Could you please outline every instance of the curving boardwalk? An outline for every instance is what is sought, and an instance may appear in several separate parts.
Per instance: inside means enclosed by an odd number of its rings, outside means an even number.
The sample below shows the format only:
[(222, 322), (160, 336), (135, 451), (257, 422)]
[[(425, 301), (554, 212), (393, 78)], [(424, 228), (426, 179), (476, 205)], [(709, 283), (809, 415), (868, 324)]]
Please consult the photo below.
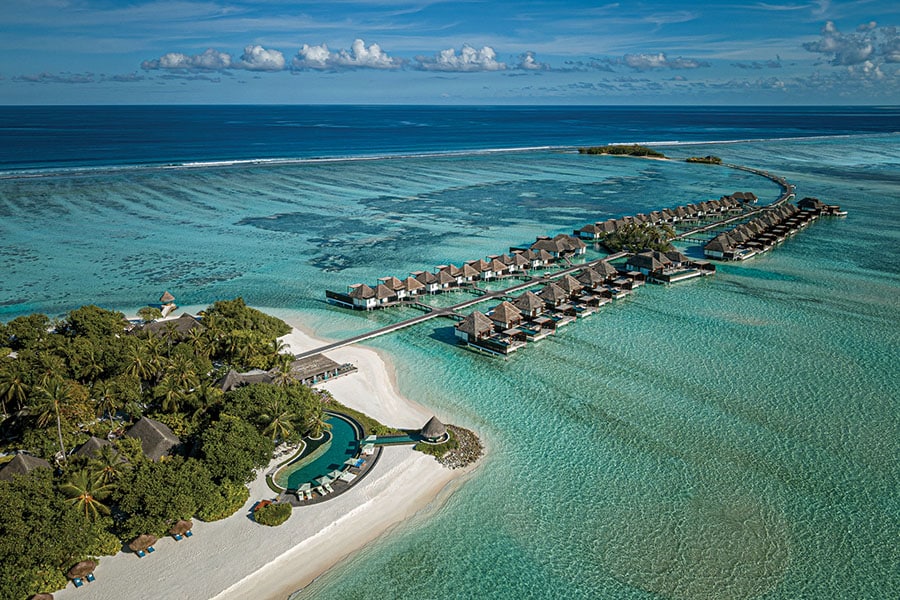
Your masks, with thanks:
[[(440, 317), (458, 317), (457, 312), (483, 302), (499, 299), (537, 285), (545, 284), (571, 273), (594, 265), (603, 261), (614, 260), (626, 256), (628, 252), (620, 252), (606, 257), (581, 264), (574, 265), (551, 274), (533, 277), (528, 280), (498, 291), (486, 292), (476, 298), (472, 298), (448, 307), (433, 308), (419, 302), (416, 306), (429, 311), (424, 314), (338, 341), (295, 355), (296, 360), (337, 349), (387, 334)], [(782, 194), (774, 202), (726, 219), (696, 227), (675, 236), (676, 241), (737, 221), (742, 220), (788, 201), (794, 196), (795, 186), (783, 178), (762, 170), (735, 164), (726, 164), (722, 166), (749, 172), (767, 178), (781, 186)]]

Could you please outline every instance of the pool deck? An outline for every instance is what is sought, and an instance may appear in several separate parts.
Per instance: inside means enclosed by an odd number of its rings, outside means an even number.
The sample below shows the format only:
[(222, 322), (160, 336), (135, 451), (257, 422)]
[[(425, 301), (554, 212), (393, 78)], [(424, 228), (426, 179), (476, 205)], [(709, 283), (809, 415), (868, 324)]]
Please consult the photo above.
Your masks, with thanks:
[(291, 491), (285, 491), (280, 494), (280, 500), (289, 502), (294, 508), (318, 504), (330, 500), (342, 494), (350, 489), (365, 478), (368, 473), (373, 469), (380, 459), (383, 449), (382, 447), (377, 447), (375, 452), (372, 456), (367, 458), (365, 464), (359, 468), (350, 467), (347, 470), (356, 475), (355, 479), (349, 483), (342, 480), (333, 480), (330, 485), (335, 491), (324, 496), (314, 493), (312, 499), (308, 500), (299, 500), (296, 494)]

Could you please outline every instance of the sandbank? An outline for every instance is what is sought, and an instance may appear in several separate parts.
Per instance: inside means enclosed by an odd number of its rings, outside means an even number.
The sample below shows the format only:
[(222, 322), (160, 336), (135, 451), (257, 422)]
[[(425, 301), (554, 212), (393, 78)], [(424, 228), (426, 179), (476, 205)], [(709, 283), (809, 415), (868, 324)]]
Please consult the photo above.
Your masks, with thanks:
[[(96, 600), (141, 599), (283, 599), (417, 512), (437, 509), (472, 468), (453, 471), (442, 466), (431, 457), (404, 447), (385, 447), (379, 461), (367, 477), (345, 493), (325, 503), (296, 508), (287, 523), (275, 528), (258, 525), (249, 516), (251, 505), (259, 500), (276, 496), (266, 485), (263, 470), (250, 486), (250, 501), (235, 514), (221, 521), (206, 523), (195, 520), (194, 535), (179, 542), (167, 536), (154, 545), (157, 551), (141, 559), (128, 552), (102, 558), (96, 570), (96, 580), (76, 590), (71, 584), (53, 595), (58, 599)], [(420, 428), (433, 413), (399, 394), (390, 365), (376, 351), (361, 347), (347, 347), (326, 354), (338, 363), (353, 362), (359, 371), (323, 384), (339, 402), (363, 412), (388, 425), (405, 428)], [(326, 343), (296, 328), (281, 339), (294, 354)]]

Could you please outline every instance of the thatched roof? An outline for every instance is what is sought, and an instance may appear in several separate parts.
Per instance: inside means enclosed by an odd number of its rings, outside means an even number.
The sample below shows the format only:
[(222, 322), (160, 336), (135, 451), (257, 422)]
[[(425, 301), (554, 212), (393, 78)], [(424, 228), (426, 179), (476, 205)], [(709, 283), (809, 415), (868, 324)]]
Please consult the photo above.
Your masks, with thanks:
[(389, 277), (384, 277), (379, 279), (379, 281), (389, 288), (395, 291), (399, 290), (404, 289), (404, 285), (402, 281), (396, 277), (391, 276)]
[(124, 436), (139, 439), (145, 455), (152, 460), (158, 460), (169, 453), (173, 448), (181, 443), (180, 439), (175, 435), (169, 427), (162, 423), (143, 416), (139, 421), (126, 431)]
[(71, 579), (82, 578), (96, 570), (97, 564), (94, 560), (85, 560), (76, 564), (69, 569), (67, 573), (67, 578)]
[(424, 288), (425, 284), (416, 279), (412, 277), (410, 277), (403, 281), (403, 288), (408, 292), (412, 292)]
[(5, 464), (0, 471), (0, 480), (11, 480), (14, 475), (24, 475), (37, 468), (52, 468), (50, 464), (46, 460), (27, 454), (19, 453), (10, 461)]
[(492, 320), (500, 322), (505, 324), (520, 320), (522, 315), (521, 311), (508, 301), (503, 301), (492, 310), (491, 315)]
[(205, 329), (196, 317), (186, 313), (175, 319), (166, 319), (153, 321), (135, 329), (135, 331), (146, 331), (155, 336), (171, 331), (181, 337), (186, 336), (188, 332), (195, 328)]
[(326, 372), (331, 372), (340, 367), (340, 365), (331, 359), (321, 354), (317, 354), (291, 362), (291, 369), (294, 376), (301, 380), (322, 375)]
[(601, 261), (593, 265), (592, 269), (602, 276), (608, 278), (617, 276), (618, 274), (617, 270), (611, 264), (606, 261)]
[(580, 292), (584, 287), (583, 285), (570, 275), (565, 275), (555, 283), (562, 289), (570, 295)]
[(436, 439), (446, 435), (447, 431), (445, 425), (438, 420), (434, 415), (423, 427), (420, 431), (421, 436), (427, 439)]
[(438, 283), (442, 285), (448, 284), (456, 282), (456, 277), (450, 274), (449, 270), (441, 270), (436, 274)]
[(390, 298), (396, 296), (395, 292), (384, 284), (378, 284), (375, 289), (375, 297), (380, 300), (381, 299)]
[(260, 383), (269, 384), (273, 382), (273, 376), (267, 372), (258, 369), (243, 373), (239, 373), (232, 369), (222, 378), (216, 382), (216, 386), (223, 392), (227, 392), (240, 387), (256, 383)]
[(438, 283), (438, 276), (433, 273), (426, 271), (422, 271), (411, 274), (421, 283), (427, 285)]
[(182, 535), (186, 532), (192, 529), (193, 525), (192, 521), (188, 520), (180, 519), (170, 528), (169, 533), (173, 535)]
[(604, 282), (606, 278), (593, 269), (588, 268), (583, 270), (583, 271), (577, 278), (578, 282), (586, 287), (590, 287), (592, 288)]
[(100, 451), (102, 447), (111, 445), (109, 441), (105, 439), (97, 438), (96, 436), (92, 436), (72, 453), (75, 455), (82, 456), (91, 458)]
[(564, 290), (554, 283), (550, 283), (541, 290), (537, 295), (545, 302), (554, 306), (566, 301), (569, 295)]
[(475, 277), (481, 272), (472, 265), (466, 262), (461, 269), (460, 272), (463, 277)]
[(142, 534), (130, 542), (127, 546), (134, 552), (145, 550), (150, 546), (157, 542), (158, 538), (150, 534)]
[(537, 295), (530, 291), (527, 291), (513, 301), (513, 305), (522, 312), (526, 313), (530, 315), (543, 310), (544, 308), (544, 303)]
[(165, 291), (163, 295), (160, 297), (159, 301), (162, 303), (170, 303), (174, 301), (175, 299), (173, 295), (169, 292)]
[(477, 337), (493, 331), (493, 323), (489, 318), (479, 311), (475, 310), (456, 325), (458, 330), (471, 336)]
[(348, 294), (351, 298), (358, 299), (369, 299), (375, 297), (375, 291), (370, 286), (361, 283), (352, 285), (350, 293)]

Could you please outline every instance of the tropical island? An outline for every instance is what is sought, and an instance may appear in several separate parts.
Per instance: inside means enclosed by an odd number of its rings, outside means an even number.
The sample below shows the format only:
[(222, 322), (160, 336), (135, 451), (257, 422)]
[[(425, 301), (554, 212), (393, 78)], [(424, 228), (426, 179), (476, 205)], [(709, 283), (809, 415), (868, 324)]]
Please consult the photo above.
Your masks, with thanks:
[(600, 155), (616, 155), (664, 159), (668, 158), (664, 154), (649, 147), (637, 144), (616, 144), (612, 145), (587, 147), (578, 147), (579, 154)]
[[(230, 517), (249, 502), (251, 485), (278, 453), (326, 435), (333, 413), (361, 423), (361, 433), (373, 436), (398, 430), (341, 404), (327, 391), (305, 385), (285, 341), (295, 334), (289, 324), (247, 306), (241, 298), (216, 302), (196, 317), (187, 314), (161, 321), (157, 310), (141, 312), (152, 320), (127, 321), (122, 313), (88, 305), (72, 311), (57, 322), (37, 313), (0, 324), (0, 409), (3, 413), (0, 467), (0, 497), (7, 508), (0, 519), (0, 598), (21, 598), (62, 589), (70, 578), (77, 586), (92, 580), (98, 558), (127, 549), (142, 557), (154, 551), (155, 541), (167, 535), (178, 541), (190, 536), (194, 518), (206, 523)], [(466, 466), (478, 459), (479, 451), (459, 461), (459, 446), (471, 447), (472, 432), (451, 426), (440, 444), (422, 444), (424, 450), (451, 466)], [(255, 518), (261, 524), (276, 525), (290, 517), (290, 505), (278, 498)]]
[(717, 165), (721, 165), (723, 160), (719, 157), (711, 155), (708, 155), (704, 157), (688, 157), (684, 162), (693, 163), (710, 164)]

